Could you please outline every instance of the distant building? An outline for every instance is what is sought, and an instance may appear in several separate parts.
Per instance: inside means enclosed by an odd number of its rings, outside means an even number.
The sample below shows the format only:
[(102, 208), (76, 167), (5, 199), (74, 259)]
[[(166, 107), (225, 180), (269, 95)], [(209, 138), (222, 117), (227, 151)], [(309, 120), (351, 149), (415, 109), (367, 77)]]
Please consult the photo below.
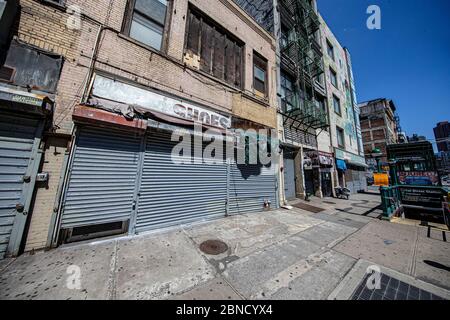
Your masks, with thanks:
[(439, 122), (434, 129), (434, 133), (437, 145), (438, 151), (441, 152), (449, 152), (450, 150), (450, 124), (447, 120), (443, 122)]
[(450, 174), (450, 151), (441, 151), (436, 154), (436, 163), (437, 169), (442, 178), (442, 176), (446, 176)]
[(408, 138), (405, 132), (399, 132), (398, 135), (398, 142), (401, 143), (408, 143)]
[[(399, 118), (396, 114), (396, 108), (394, 103), (391, 99), (381, 98), (361, 103), (359, 104), (360, 110), (360, 118), (362, 133), (363, 145), (365, 156), (368, 161), (369, 167), (373, 159), (371, 155), (373, 149), (378, 148), (382, 152), (381, 162), (387, 162), (386, 146), (390, 144), (396, 144), (404, 140), (404, 134), (401, 134), (401, 129), (399, 123)], [(400, 135), (402, 139), (398, 139)]]
[(412, 136), (408, 136), (407, 139), (408, 141), (406, 142), (414, 142), (425, 141), (427, 140), (425, 136), (420, 136), (417, 134), (413, 134)]

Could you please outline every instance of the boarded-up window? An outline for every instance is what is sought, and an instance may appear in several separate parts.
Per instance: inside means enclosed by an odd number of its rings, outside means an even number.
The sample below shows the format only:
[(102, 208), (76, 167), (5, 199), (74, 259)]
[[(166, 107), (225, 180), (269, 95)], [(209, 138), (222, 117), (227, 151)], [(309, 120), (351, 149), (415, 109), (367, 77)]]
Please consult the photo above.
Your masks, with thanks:
[(225, 81), (229, 84), (241, 88), (242, 86), (242, 63), (243, 43), (222, 28), (211, 20), (196, 10), (190, 9), (186, 39), (186, 51), (191, 54), (197, 55), (200, 59), (200, 70), (210, 74), (219, 79)]

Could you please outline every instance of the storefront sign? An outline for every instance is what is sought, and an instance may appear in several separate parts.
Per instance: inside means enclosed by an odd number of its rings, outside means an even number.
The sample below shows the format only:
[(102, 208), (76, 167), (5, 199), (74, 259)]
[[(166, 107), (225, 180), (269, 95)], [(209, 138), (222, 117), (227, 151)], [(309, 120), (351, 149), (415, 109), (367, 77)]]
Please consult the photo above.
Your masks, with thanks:
[(304, 156), (303, 161), (303, 169), (306, 170), (312, 170), (313, 168), (313, 164), (311, 158), (307, 157), (309, 156)]
[(224, 129), (231, 128), (231, 117), (222, 115), (207, 109), (176, 99), (168, 97), (131, 85), (97, 75), (94, 82), (93, 91), (93, 95), (97, 97), (111, 100), (131, 105), (135, 105), (182, 119), (200, 122), (206, 125)]
[(398, 183), (403, 185), (407, 185), (430, 186), (435, 186), (439, 184), (439, 178), (437, 172), (429, 171), (423, 172), (415, 171), (407, 172), (401, 171), (403, 172), (398, 172)]
[(335, 155), (336, 159), (339, 159), (344, 160), (350, 163), (351, 164), (358, 165), (366, 167), (366, 162), (365, 158), (355, 154), (347, 152), (343, 150), (335, 148)]
[(312, 162), (312, 165), (318, 167), (332, 167), (333, 165), (333, 158), (332, 154), (324, 153), (326, 152), (316, 151), (308, 151), (310, 152), (305, 152), (306, 156), (310, 158)]
[(43, 103), (42, 99), (38, 99), (38, 98), (21, 95), (13, 95), (11, 99), (11, 101), (19, 103), (27, 104), (35, 106), (41, 106)]

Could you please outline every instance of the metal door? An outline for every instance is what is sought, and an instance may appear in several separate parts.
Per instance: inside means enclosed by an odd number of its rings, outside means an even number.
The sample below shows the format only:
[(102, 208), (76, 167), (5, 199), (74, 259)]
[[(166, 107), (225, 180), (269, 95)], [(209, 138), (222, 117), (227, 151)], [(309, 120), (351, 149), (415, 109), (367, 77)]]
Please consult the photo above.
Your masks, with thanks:
[(304, 170), (304, 176), (305, 190), (306, 194), (314, 195), (315, 194), (314, 189), (314, 181), (313, 170)]
[(129, 220), (132, 215), (135, 202), (135, 192), (138, 178), (138, 166), (140, 159), (142, 138), (132, 133), (92, 127), (79, 127), (76, 136), (76, 140), (72, 158), (67, 189), (65, 195), (61, 225), (62, 229), (124, 221)]
[(296, 198), (295, 181), (295, 162), (293, 158), (284, 158), (284, 184), (285, 196), (287, 200), (294, 199)]
[(331, 172), (321, 172), (321, 177), (322, 193), (323, 197), (331, 197), (332, 195), (332, 183)]
[(210, 164), (202, 163), (202, 159), (192, 159), (183, 163), (172, 161), (172, 151), (177, 142), (172, 142), (170, 132), (151, 130), (148, 135), (145, 151), (139, 194), (138, 207), (135, 230), (137, 233), (152, 229), (218, 217), (225, 216), (226, 212), (227, 186), (227, 169), (226, 160), (216, 164)]
[(5, 255), (14, 256), (18, 254), (31, 202), (36, 177), (39, 167), (41, 156), (42, 155), (39, 151), (39, 146), (43, 129), (43, 121), (38, 119), (0, 112), (0, 259), (4, 258)]

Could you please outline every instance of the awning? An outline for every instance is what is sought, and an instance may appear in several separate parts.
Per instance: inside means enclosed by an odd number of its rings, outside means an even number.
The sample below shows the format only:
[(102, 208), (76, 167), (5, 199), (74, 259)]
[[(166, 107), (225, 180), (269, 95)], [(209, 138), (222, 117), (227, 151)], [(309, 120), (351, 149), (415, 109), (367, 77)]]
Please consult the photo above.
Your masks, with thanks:
[(340, 159), (336, 159), (336, 166), (338, 170), (345, 171), (347, 170), (346, 162), (345, 161)]
[(364, 164), (362, 163), (349, 160), (347, 160), (347, 163), (351, 165), (360, 167), (364, 168), (368, 168), (369, 166), (366, 164)]

